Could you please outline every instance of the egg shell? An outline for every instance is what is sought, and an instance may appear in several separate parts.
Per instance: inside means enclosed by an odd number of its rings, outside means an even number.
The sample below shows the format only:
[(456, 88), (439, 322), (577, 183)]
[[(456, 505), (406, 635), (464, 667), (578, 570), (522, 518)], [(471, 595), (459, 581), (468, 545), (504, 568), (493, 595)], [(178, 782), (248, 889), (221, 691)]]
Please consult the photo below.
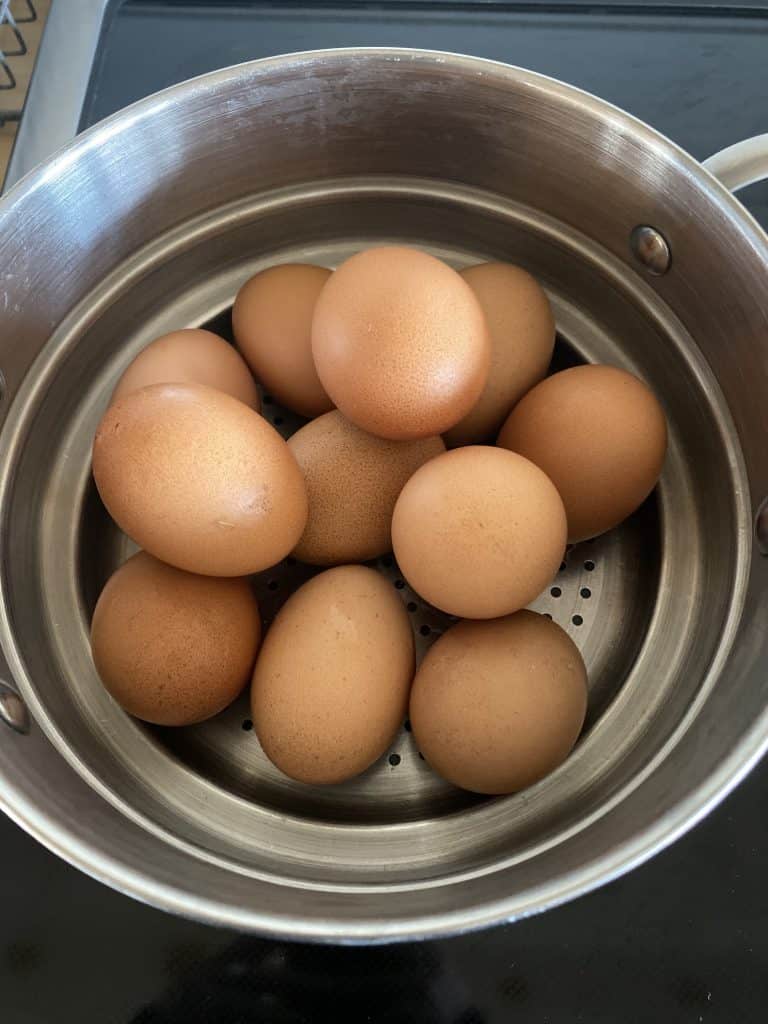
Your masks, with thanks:
[(254, 670), (252, 689), (252, 713), (255, 730), (266, 755), (285, 775), (308, 784), (339, 783), (364, 771), (385, 752), (404, 720), (414, 668), (414, 641), (408, 615), (390, 583), (372, 569), (360, 566), (342, 566), (325, 571), (304, 584), (288, 599), (269, 630)]
[(247, 579), (217, 579), (191, 574), (165, 564), (141, 551), (124, 563), (109, 579), (98, 600), (92, 620), (91, 637), (93, 660), (106, 689), (127, 712), (146, 721), (165, 726), (179, 726), (200, 722), (220, 712), (236, 698), (248, 682), (260, 641), (261, 627), (258, 606)]
[(290, 553), (302, 534), (307, 518), (307, 495), (301, 471), (282, 437), (258, 414), (229, 395), (201, 385), (157, 384), (131, 393), (110, 406), (97, 429), (93, 449), (93, 475), (102, 500), (118, 526), (141, 547), (170, 564), (186, 570), (214, 576), (241, 576), (270, 567)]
[(519, 791), (544, 777), (564, 761), (572, 749), (583, 727), (587, 704), (587, 672), (577, 647), (562, 629), (547, 618), (529, 611), (520, 611), (511, 616), (485, 622), (463, 621), (453, 626), (430, 647), (416, 675), (410, 699), (410, 720), (415, 741), (431, 768), (459, 787), (483, 794), (504, 794)]
[(113, 393), (113, 401), (143, 387), (160, 383), (199, 383), (224, 392), (259, 412), (260, 400), (257, 387), (249, 368), (233, 346), (217, 335), (204, 329), (182, 329), (160, 336), (144, 348), (123, 373)]
[(468, 413), (478, 399), (486, 382), (490, 358), (490, 342), (483, 312), (471, 289), (457, 272), (438, 259), (412, 248), (392, 246), (369, 249), (344, 262), (325, 285), (316, 305), (312, 329), (312, 347), (318, 374), (333, 402), (344, 415), (362, 429), (387, 439), (404, 440), (441, 434)]
[(306, 417), (313, 417), (332, 409), (333, 405), (318, 378), (311, 351), (311, 322), (318, 295), (331, 274), (327, 268), (306, 264), (284, 264), (262, 271), (251, 278), (239, 289), (232, 312), (233, 331), (237, 345), (251, 369), (264, 386), (281, 404)]
[(468, 618), (489, 618), (512, 613), (535, 599), (557, 572), (566, 546), (566, 519), (561, 499), (546, 475), (528, 460), (495, 447), (469, 446), (441, 454), (417, 470), (404, 487), (395, 506), (392, 525), (393, 550), (402, 573), (420, 596), (447, 613)]
[(318, 565), (327, 565), (370, 560), (390, 550), (392, 513), (400, 491), (414, 471), (430, 459), (446, 450), (440, 437), (398, 442), (378, 438), (354, 426), (336, 410), (312, 420), (291, 437), (288, 444), (304, 475), (309, 501), (309, 513), (306, 528), (293, 554), (300, 560)]
[(489, 373), (482, 394), (470, 412), (446, 433), (446, 442), (450, 447), (493, 440), (514, 404), (533, 386), (545, 376), (551, 360), (555, 341), (555, 321), (546, 293), (534, 278), (522, 268), (507, 263), (494, 262), (475, 265), (460, 272), (473, 291), (485, 315), (491, 342), (491, 357)]
[(497, 444), (522, 454), (542, 468), (557, 487), (567, 511), (569, 541), (574, 543), (600, 534), (616, 526), (636, 510), (654, 488), (663, 467), (667, 444), (667, 428), (664, 412), (650, 389), (634, 375), (615, 367), (600, 365), (577, 366), (552, 375), (533, 388), (515, 407), (502, 428)]

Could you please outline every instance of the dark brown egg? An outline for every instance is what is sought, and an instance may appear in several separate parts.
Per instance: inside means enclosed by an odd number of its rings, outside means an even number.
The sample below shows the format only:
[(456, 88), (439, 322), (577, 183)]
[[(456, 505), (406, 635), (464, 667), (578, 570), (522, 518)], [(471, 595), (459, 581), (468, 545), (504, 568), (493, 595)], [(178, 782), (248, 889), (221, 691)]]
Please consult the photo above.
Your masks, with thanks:
[(258, 607), (248, 581), (241, 579), (217, 579), (191, 574), (162, 563), (143, 551), (133, 556), (111, 576), (100, 596), (93, 615), (91, 634), (93, 659), (104, 685), (118, 703), (132, 715), (154, 724), (180, 726), (205, 720), (232, 703), (248, 682), (260, 641), (261, 629)]

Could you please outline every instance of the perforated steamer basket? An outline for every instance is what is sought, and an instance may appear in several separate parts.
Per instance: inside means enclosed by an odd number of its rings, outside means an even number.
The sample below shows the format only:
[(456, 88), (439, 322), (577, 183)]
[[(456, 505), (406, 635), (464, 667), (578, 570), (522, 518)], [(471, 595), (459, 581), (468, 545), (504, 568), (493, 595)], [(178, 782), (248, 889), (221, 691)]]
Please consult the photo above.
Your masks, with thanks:
[[(345, 50), (279, 57), (214, 73), (142, 101), (91, 130), (21, 182), (0, 204), (0, 367), (5, 377), (0, 444), (2, 716), (19, 731), (0, 726), (0, 803), (23, 827), (74, 864), (123, 891), (176, 912), (274, 935), (357, 941), (442, 934), (526, 915), (602, 883), (647, 857), (696, 822), (757, 761), (767, 741), (766, 628), (768, 570), (752, 525), (768, 487), (765, 397), (768, 391), (768, 240), (713, 175), (654, 131), (598, 99), (526, 71), (460, 56), (395, 50)], [(647, 378), (667, 409), (670, 452), (658, 493), (620, 530), (571, 550), (553, 585), (535, 604), (571, 632), (590, 667), (590, 707), (585, 733), (569, 761), (543, 782), (516, 796), (488, 800), (453, 789), (428, 770), (405, 726), (389, 753), (360, 778), (339, 787), (308, 788), (285, 779), (265, 759), (249, 726), (246, 698), (206, 725), (179, 731), (146, 728), (117, 709), (97, 681), (88, 650), (88, 620), (100, 587), (129, 549), (95, 495), (88, 465), (93, 432), (117, 375), (146, 342), (172, 327), (209, 324), (226, 331), (233, 294), (248, 275), (275, 262), (301, 260), (333, 266), (359, 248), (386, 240), (418, 245), (459, 266), (486, 258), (521, 262), (546, 285), (556, 311), (562, 360), (607, 361)], [(421, 651), (447, 624), (406, 587), (391, 560), (378, 563), (408, 605)], [(758, 140), (718, 158), (715, 168), (735, 187), (765, 172), (767, 147)], [(256, 580), (267, 619), (306, 570), (284, 563)], [(265, 414), (287, 435), (298, 423), (265, 396)]]

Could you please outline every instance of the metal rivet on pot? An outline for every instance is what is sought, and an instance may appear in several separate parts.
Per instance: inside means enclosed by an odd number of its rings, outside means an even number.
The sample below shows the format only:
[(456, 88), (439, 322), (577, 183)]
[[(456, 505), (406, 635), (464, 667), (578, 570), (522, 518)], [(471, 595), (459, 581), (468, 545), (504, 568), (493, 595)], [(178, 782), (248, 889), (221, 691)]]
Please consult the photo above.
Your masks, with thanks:
[(755, 519), (755, 536), (758, 549), (762, 555), (768, 555), (768, 498), (765, 498), (761, 504)]
[(29, 714), (25, 704), (16, 692), (0, 680), (0, 719), (17, 732), (24, 734), (29, 733), (30, 723)]
[(659, 276), (665, 274), (671, 265), (671, 252), (668, 242), (658, 230), (648, 225), (639, 225), (634, 228), (630, 235), (630, 246), (634, 256), (652, 275)]

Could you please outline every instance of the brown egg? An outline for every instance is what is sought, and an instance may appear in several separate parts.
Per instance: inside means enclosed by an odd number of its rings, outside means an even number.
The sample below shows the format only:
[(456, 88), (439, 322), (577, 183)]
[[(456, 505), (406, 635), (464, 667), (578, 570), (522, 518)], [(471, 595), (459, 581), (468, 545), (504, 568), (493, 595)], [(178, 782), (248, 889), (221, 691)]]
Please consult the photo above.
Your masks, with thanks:
[(349, 422), (336, 410), (311, 421), (291, 437), (288, 443), (304, 475), (309, 501), (309, 514), (306, 527), (293, 555), (305, 562), (322, 565), (370, 560), (390, 550), (392, 513), (400, 491), (414, 471), (430, 459), (446, 450), (440, 437), (406, 441), (389, 441), (364, 432)]
[(347, 260), (329, 280), (318, 299), (312, 329), (312, 347), (319, 377), (338, 409), (359, 427), (378, 436), (398, 440), (434, 436), (447, 430), (473, 408), (485, 385), (490, 357), (490, 343), (484, 317), (472, 290), (455, 271), (436, 258), (414, 249), (394, 246), (370, 249)]
[(292, 550), (302, 533), (307, 519), (307, 497), (303, 477), (285, 442), (260, 415), (225, 393), (200, 385), (157, 384), (131, 393), (110, 405), (97, 430), (93, 448), (93, 475), (102, 500), (119, 527), (140, 546), (170, 565), (211, 576), (237, 576), (257, 572), (278, 562)]
[(504, 263), (484, 263), (467, 268), (460, 273), (476, 296), (485, 315), (491, 341), (491, 362), (486, 385), (478, 401), (469, 413), (446, 433), (446, 441), (451, 447), (493, 440), (511, 408), (534, 385), (544, 377), (551, 359), (555, 340), (555, 322), (547, 296), (536, 280), (522, 268)]
[(541, 470), (524, 458), (494, 447), (470, 446), (442, 454), (417, 470), (403, 489), (395, 507), (392, 524), (393, 549), (402, 573), (421, 596), (441, 610), (462, 617), (483, 619), (509, 614), (534, 600), (557, 572), (565, 549), (566, 523), (563, 505), (553, 485)]
[(318, 378), (311, 352), (311, 322), (318, 295), (331, 274), (326, 268), (304, 264), (283, 264), (263, 271), (248, 280), (237, 293), (232, 313), (233, 330), (237, 345), (248, 364), (267, 390), (283, 405), (304, 416), (313, 417), (331, 409), (333, 405)]
[(644, 501), (656, 484), (664, 462), (667, 442), (666, 420), (660, 404), (646, 385), (630, 373), (610, 366), (587, 365), (571, 368), (550, 376), (529, 392), (515, 407), (498, 435), (498, 445), (522, 454), (544, 470), (556, 486), (562, 498), (567, 513), (569, 541), (575, 542), (597, 535), (619, 524)]
[(161, 336), (144, 348), (123, 373), (113, 393), (113, 401), (143, 387), (159, 383), (194, 383), (203, 384), (229, 394), (257, 411), (260, 411), (260, 400), (256, 384), (247, 365), (235, 349), (218, 335), (204, 329), (182, 329)]
[(339, 783), (364, 771), (386, 751), (404, 719), (414, 668), (414, 642), (406, 610), (389, 582), (374, 570), (360, 566), (344, 566), (325, 571), (300, 587), (281, 609), (267, 635), (253, 674), (252, 711), (255, 730), (267, 756), (283, 773), (300, 781), (313, 784)]
[(258, 606), (248, 582), (243, 579), (217, 579), (191, 574), (164, 564), (143, 551), (137, 553), (110, 577), (96, 604), (91, 627), (91, 640), (94, 663), (106, 689), (127, 712), (151, 723), (176, 727), (202, 721), (220, 712), (236, 698), (248, 682), (260, 641), (261, 627)]
[(583, 726), (587, 703), (587, 674), (580, 652), (565, 632), (549, 619), (529, 611), (520, 611), (511, 616), (485, 622), (462, 621), (449, 629), (428, 651), (416, 675), (410, 701), (410, 721), (417, 745), (431, 767), (447, 780), (467, 790), (487, 794), (513, 793), (534, 783), (561, 765), (572, 749)]

